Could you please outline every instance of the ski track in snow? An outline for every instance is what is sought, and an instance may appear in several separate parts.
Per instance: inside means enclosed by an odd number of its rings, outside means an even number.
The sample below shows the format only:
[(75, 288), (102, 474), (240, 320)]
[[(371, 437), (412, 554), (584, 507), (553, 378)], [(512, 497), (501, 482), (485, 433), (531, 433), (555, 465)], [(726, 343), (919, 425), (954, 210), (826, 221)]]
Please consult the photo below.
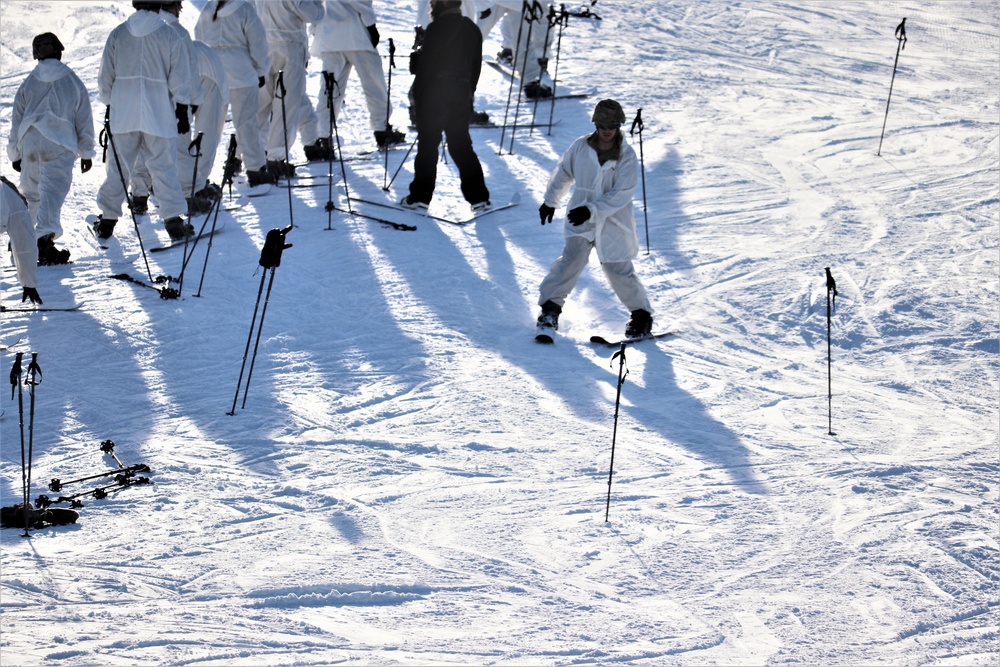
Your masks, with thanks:
[[(727, 3), (600, 3), (601, 23), (572, 18), (561, 43), (560, 91), (597, 89), (594, 98), (556, 101), (554, 129), (510, 132), (472, 130), (494, 203), (521, 194), (521, 204), (461, 228), (356, 201), (356, 211), (418, 227), (400, 232), (363, 217), (326, 213), (327, 187), (291, 190), (295, 228), (273, 281), (245, 409), (236, 383), (258, 290), (270, 276), (256, 265), (266, 232), (289, 220), (288, 192), (280, 189), (230, 213), (213, 247), (200, 299), (201, 245), (178, 301), (107, 276), (123, 272), (146, 279), (135, 233), (126, 216), (109, 251), (100, 251), (81, 218), (92, 211), (103, 171), (76, 176), (63, 216), (72, 265), (39, 269), (45, 306), (82, 305), (79, 313), (2, 314), (3, 368), (17, 351), (38, 353), (45, 380), (37, 389), (33, 498), (54, 478), (69, 479), (115, 467), (97, 444), (111, 438), (124, 464), (148, 463), (153, 483), (87, 501), (76, 526), (0, 533), (0, 660), (5, 664), (670, 664), (996, 664), (1000, 619), (998, 608), (997, 259), (1000, 192), (1000, 2)], [(537, 285), (562, 247), (561, 229), (539, 226), (536, 210), (550, 172), (602, 96), (619, 98), (629, 115), (641, 107), (650, 253), (640, 190), (635, 193), (642, 253), (636, 263), (663, 325), (681, 335), (629, 348), (617, 429), (609, 524), (604, 521), (619, 362), (587, 341), (592, 333), (616, 336), (627, 318), (593, 260), (564, 311), (555, 346), (533, 343)], [(12, 96), (31, 67), (31, 36), (52, 29), (68, 47), (64, 56), (94, 95), (105, 34), (132, 12), (128, 1), (0, 0), (0, 136), (9, 135)], [(404, 128), (413, 10), (377, 0), (380, 32), (400, 47), (392, 80), (393, 124)], [(355, 197), (394, 203), (406, 193), (411, 164), (382, 192), (406, 152), (394, 149), (388, 159), (348, 161), (348, 183)], [(3, 400), (0, 422), (0, 495), (5, 506), (21, 499), (18, 403)], [(359, 83), (352, 76), (340, 126), (345, 155), (373, 148)], [(450, 159), (441, 161), (432, 213), (464, 220), (468, 215)], [(475, 106), (502, 120), (509, 84), (485, 66)], [(832, 268), (839, 291), (832, 323), (832, 434), (828, 434), (826, 267)], [(901, 55), (881, 156), (876, 154), (896, 45), (892, 30), (905, 15), (909, 40)], [(181, 250), (149, 256), (152, 276), (179, 274)], [(2, 303), (19, 303), (9, 260), (4, 260)], [(139, 224), (144, 241), (166, 236), (156, 215)], [(316, 100), (321, 76), (313, 61), (308, 88)], [(192, 29), (200, 1), (181, 14)], [(484, 52), (500, 50), (495, 30)]]

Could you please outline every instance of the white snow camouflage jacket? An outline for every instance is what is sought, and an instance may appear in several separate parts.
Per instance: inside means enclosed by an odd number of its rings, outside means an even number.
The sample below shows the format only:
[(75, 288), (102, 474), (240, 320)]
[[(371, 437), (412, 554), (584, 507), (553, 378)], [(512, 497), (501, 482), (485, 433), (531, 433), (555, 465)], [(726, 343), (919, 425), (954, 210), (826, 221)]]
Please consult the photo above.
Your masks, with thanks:
[(376, 17), (371, 0), (325, 0), (325, 17), (313, 27), (314, 40), (311, 49), (311, 55), (318, 56), (325, 52), (356, 51), (375, 51), (366, 27), (376, 24)]
[(257, 87), (259, 77), (267, 75), (270, 69), (269, 45), (264, 26), (253, 5), (243, 0), (230, 0), (216, 13), (219, 0), (210, 0), (205, 5), (195, 26), (196, 39), (204, 42), (215, 49), (224, 64), (230, 89)]
[(92, 159), (95, 155), (95, 135), (89, 94), (83, 83), (68, 66), (53, 57), (39, 61), (15, 94), (12, 111), (10, 135), (7, 150), (12, 162), (22, 158), (20, 146), (21, 140), (30, 127), (34, 127), (46, 138), (84, 159)]
[(544, 204), (557, 208), (575, 182), (566, 211), (585, 205), (591, 213), (589, 221), (577, 226), (566, 222), (564, 230), (566, 236), (582, 236), (594, 242), (600, 262), (617, 262), (631, 260), (637, 256), (639, 247), (635, 223), (633, 197), (638, 177), (638, 161), (634, 151), (623, 138), (619, 158), (600, 165), (596, 151), (587, 143), (588, 134), (575, 140), (562, 156), (550, 179), (544, 197)]
[(178, 135), (175, 104), (190, 104), (190, 65), (187, 51), (176, 32), (154, 12), (139, 10), (111, 32), (105, 45), (98, 81), (99, 101), (111, 107), (111, 133), (142, 132), (158, 137), (174, 138)]

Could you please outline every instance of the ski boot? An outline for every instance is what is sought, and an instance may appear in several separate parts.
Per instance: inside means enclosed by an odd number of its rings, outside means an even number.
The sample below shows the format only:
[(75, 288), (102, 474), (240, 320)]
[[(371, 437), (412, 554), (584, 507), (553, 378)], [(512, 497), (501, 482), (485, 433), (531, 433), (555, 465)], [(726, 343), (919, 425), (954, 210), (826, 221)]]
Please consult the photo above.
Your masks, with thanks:
[(254, 187), (265, 184), (275, 184), (277, 179), (265, 166), (258, 170), (247, 170), (246, 175), (248, 185)]
[(429, 208), (429, 204), (425, 202), (420, 202), (415, 200), (409, 195), (400, 200), (400, 206), (405, 209), (427, 212)]
[(308, 162), (321, 162), (333, 160), (333, 154), (332, 145), (330, 139), (325, 137), (321, 137), (314, 143), (303, 147), (306, 158)]
[(267, 160), (265, 169), (274, 176), (276, 180), (283, 178), (287, 179), (295, 176), (295, 166), (283, 160)]
[(387, 125), (385, 130), (381, 131), (376, 131), (374, 134), (377, 144), (381, 148), (386, 147), (402, 143), (405, 139), (405, 134), (399, 131), (393, 129), (391, 125)]
[(132, 195), (132, 213), (136, 215), (146, 215), (148, 212), (148, 195)]
[(638, 309), (631, 312), (631, 318), (626, 327), (624, 335), (628, 338), (637, 338), (650, 335), (652, 331), (653, 320), (651, 314), (643, 309)]
[(549, 86), (542, 84), (538, 81), (533, 81), (528, 83), (524, 87), (525, 96), (529, 99), (546, 99), (552, 97), (552, 90)]
[(558, 320), (561, 313), (561, 307), (549, 299), (541, 307), (541, 313), (536, 321), (539, 328), (549, 328), (554, 330), (558, 330)]
[(175, 216), (165, 220), (164, 225), (171, 239), (177, 241), (194, 235), (194, 230), (193, 226), (186, 222), (179, 216)]
[(93, 230), (96, 236), (103, 240), (110, 239), (113, 235), (116, 224), (118, 220), (116, 219), (105, 219), (101, 213), (93, 225)]
[(63, 249), (64, 250), (57, 249), (54, 245), (54, 234), (49, 234), (37, 239), (38, 255), (38, 260), (37, 262), (39, 266), (49, 266), (69, 263), (70, 251)]

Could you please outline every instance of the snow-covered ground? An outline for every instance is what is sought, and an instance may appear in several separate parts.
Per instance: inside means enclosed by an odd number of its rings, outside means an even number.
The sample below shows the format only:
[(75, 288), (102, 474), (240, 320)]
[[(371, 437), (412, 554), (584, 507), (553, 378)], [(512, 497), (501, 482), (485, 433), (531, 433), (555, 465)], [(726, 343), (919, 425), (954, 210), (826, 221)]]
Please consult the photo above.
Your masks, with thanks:
[[(100, 251), (85, 228), (104, 170), (77, 177), (63, 214), (72, 265), (39, 269), (47, 307), (80, 303), (79, 312), (1, 315), (5, 378), (16, 351), (36, 352), (45, 376), (36, 396), (32, 497), (53, 478), (71, 479), (114, 466), (97, 445), (111, 438), (123, 463), (148, 463), (153, 484), (86, 501), (76, 526), (0, 533), (0, 662), (5, 665), (648, 664), (996, 664), (1000, 659), (998, 515), (998, 233), (1000, 222), (1000, 2), (599, 2), (600, 22), (572, 18), (562, 38), (559, 90), (593, 96), (555, 102), (553, 131), (518, 129), (512, 156), (496, 130), (473, 130), (495, 203), (521, 194), (522, 204), (461, 228), (359, 203), (356, 210), (419, 227), (403, 232), (367, 219), (326, 212), (327, 188), (291, 190), (294, 229), (273, 283), (245, 409), (230, 415), (262, 275), (257, 264), (266, 231), (290, 223), (288, 190), (279, 189), (224, 217), (199, 293), (190, 264), (182, 298), (173, 301), (109, 275), (146, 276), (129, 219), (119, 225), (120, 250)], [(571, 140), (590, 130), (589, 111), (604, 96), (620, 100), (631, 118), (641, 107), (650, 252), (636, 261), (662, 327), (680, 335), (629, 348), (618, 423), (609, 523), (604, 518), (619, 366), (589, 336), (618, 336), (627, 318), (593, 260), (564, 312), (555, 346), (533, 343), (537, 285), (563, 245), (559, 225), (539, 227), (536, 209), (548, 175)], [(64, 58), (93, 91), (105, 35), (132, 11), (125, 0), (0, 0), (0, 135), (7, 141), (12, 95), (31, 67), (30, 37), (50, 29), (68, 46)], [(385, 54), (390, 36), (399, 50), (392, 78), (393, 122), (403, 128), (414, 4), (376, 1)], [(382, 192), (406, 153), (398, 149), (387, 160), (348, 162), (348, 186), (359, 197), (392, 201), (405, 194), (412, 163)], [(19, 411), (7, 394), (2, 400), (0, 486), (4, 506), (21, 498)], [(355, 78), (340, 126), (346, 156), (372, 147), (366, 110)], [(502, 121), (509, 86), (494, 69), (485, 67), (476, 106)], [(832, 324), (833, 432), (828, 435), (826, 266), (840, 289)], [(440, 167), (435, 212), (466, 216), (451, 161)], [(893, 31), (904, 16), (907, 28), (881, 155), (876, 155), (897, 44)], [(180, 273), (180, 251), (150, 255), (153, 275)], [(9, 259), (4, 259), (2, 303), (20, 306)], [(646, 237), (641, 191), (636, 193), (640, 238)], [(197, 11), (188, 4), (181, 21), (193, 28)], [(318, 95), (320, 74), (314, 61), (309, 86)], [(496, 30), (484, 52), (500, 50)]]

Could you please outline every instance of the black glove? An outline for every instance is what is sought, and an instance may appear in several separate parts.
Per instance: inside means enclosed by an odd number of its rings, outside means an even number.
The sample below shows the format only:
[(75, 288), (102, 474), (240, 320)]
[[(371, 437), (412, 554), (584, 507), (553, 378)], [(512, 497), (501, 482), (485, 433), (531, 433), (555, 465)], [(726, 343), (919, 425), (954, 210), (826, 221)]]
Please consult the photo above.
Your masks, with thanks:
[(178, 134), (189, 134), (191, 129), (188, 114), (188, 105), (184, 104), (177, 104), (176, 106), (175, 113), (177, 121), (177, 130)]
[(258, 76), (258, 88), (262, 88), (264, 87), (266, 82), (264, 76), (260, 76), (259, 78)]
[(375, 24), (366, 27), (373, 47), (377, 47), (380, 40), (380, 35)]
[(581, 206), (568, 211), (567, 218), (570, 223), (574, 225), (579, 225), (584, 223), (590, 219), (590, 210), (585, 206)]
[(30, 287), (24, 287), (22, 297), (22, 303), (30, 299), (31, 303), (40, 305), (43, 303), (41, 298), (38, 293), (36, 288)]
[(555, 212), (555, 208), (548, 206), (543, 203), (539, 208), (539, 212), (541, 223), (543, 226), (547, 223), (551, 223)]
[(87, 173), (91, 169), (93, 164), (91, 159), (81, 159), (81, 173)]
[(487, 8), (480, 13), (479, 18), (482, 20), (487, 18), (491, 15), (492, 11), (492, 9), (491, 8)]
[(22, 161), (20, 160), (16, 160), (12, 162), (12, 168), (13, 168), (15, 172), (21, 172), (22, 165)]

